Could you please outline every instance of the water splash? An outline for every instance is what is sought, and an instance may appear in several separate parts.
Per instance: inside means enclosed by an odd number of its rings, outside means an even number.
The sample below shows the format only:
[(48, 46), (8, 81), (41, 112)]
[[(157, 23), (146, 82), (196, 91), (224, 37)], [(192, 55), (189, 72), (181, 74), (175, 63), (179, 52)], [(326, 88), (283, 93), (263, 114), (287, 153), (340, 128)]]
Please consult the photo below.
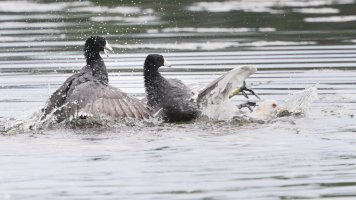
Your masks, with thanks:
[(228, 99), (224, 100), (219, 104), (211, 104), (202, 110), (202, 114), (207, 117), (214, 120), (220, 120), (236, 122), (237, 121), (247, 123), (252, 123), (256, 122), (260, 123), (264, 123), (276, 118), (288, 116), (301, 116), (305, 115), (313, 102), (318, 99), (318, 95), (316, 86), (314, 86), (304, 90), (296, 92), (289, 94), (288, 98), (284, 102), (280, 103), (275, 100), (268, 99), (263, 101), (259, 102), (257, 107), (254, 108), (252, 112), (244, 110), (239, 110), (233, 102)]
[(295, 92), (289, 95), (284, 104), (278, 110), (278, 111), (277, 115), (281, 117), (282, 113), (287, 111), (288, 113), (297, 114), (305, 114), (310, 107), (313, 102), (318, 99), (318, 95), (317, 88), (316, 86), (313, 86), (301, 91)]
[[(245, 112), (237, 108), (233, 101), (227, 98), (222, 99), (217, 103), (208, 104), (202, 108), (202, 119), (208, 118), (209, 121), (225, 121), (240, 122), (244, 124), (256, 122), (266, 122), (279, 117), (290, 116), (296, 116), (305, 115), (313, 102), (318, 98), (317, 87), (313, 86), (304, 90), (292, 93), (288, 97), (280, 106), (276, 100), (265, 100), (259, 103), (257, 107), (251, 112)], [(36, 111), (16, 120), (8, 120), (4, 123), (0, 125), (0, 134), (9, 135), (32, 132), (39, 132), (43, 130), (68, 128), (73, 129), (82, 129), (99, 128), (103, 129), (108, 128), (113, 128), (117, 129), (121, 127), (145, 127), (160, 126), (163, 122), (155, 117), (148, 120), (140, 120), (128, 118), (119, 119), (102, 116), (98, 117), (93, 117), (89, 116), (73, 118), (57, 124), (55, 115), (48, 115), (45, 119), (41, 120), (42, 114), (41, 110)]]
[(106, 116), (98, 116), (81, 115), (74, 118), (71, 118), (59, 123), (57, 122), (57, 118), (54, 114), (55, 110), (50, 114), (47, 115), (46, 118), (42, 119), (43, 113), (41, 110), (37, 110), (37, 111), (27, 114), (15, 120), (8, 120), (4, 123), (0, 125), (0, 134), (5, 135), (12, 135), (24, 133), (29, 133), (33, 132), (36, 133), (41, 132), (45, 130), (60, 129), (94, 129), (92, 128), (109, 129), (113, 128), (115, 129), (119, 129), (123, 127), (148, 127), (157, 126), (164, 122), (163, 121), (153, 118), (142, 120), (137, 119), (133, 118), (114, 118)]
[(221, 103), (217, 104), (208, 104), (208, 106), (202, 108), (202, 115), (207, 117), (211, 120), (217, 120), (228, 121), (239, 114), (237, 107), (233, 104), (231, 100), (228, 99), (224, 100)]
[(252, 120), (263, 121), (268, 121), (274, 119), (278, 117), (291, 116), (298, 116), (305, 115), (313, 102), (318, 99), (318, 95), (316, 86), (313, 86), (300, 91), (289, 94), (288, 98), (280, 105), (276, 100), (266, 100), (260, 103), (248, 116), (252, 118)]
[[(39, 111), (29, 114), (27, 114), (17, 119), (7, 119), (5, 123), (2, 126), (0, 132), (0, 134), (5, 135), (14, 135), (14, 134), (30, 132), (34, 130), (33, 128), (38, 127), (37, 125), (39, 117), (40, 117), (41, 113)], [(40, 129), (36, 129), (37, 132)]]

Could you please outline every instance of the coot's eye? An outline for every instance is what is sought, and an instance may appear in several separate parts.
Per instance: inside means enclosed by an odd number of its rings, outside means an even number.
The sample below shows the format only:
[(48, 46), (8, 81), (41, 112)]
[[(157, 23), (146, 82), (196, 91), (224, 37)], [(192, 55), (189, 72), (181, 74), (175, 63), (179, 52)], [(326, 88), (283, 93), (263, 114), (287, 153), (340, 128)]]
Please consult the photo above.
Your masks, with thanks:
[(273, 108), (276, 108), (277, 106), (276, 102), (275, 104), (274, 102), (272, 105)]

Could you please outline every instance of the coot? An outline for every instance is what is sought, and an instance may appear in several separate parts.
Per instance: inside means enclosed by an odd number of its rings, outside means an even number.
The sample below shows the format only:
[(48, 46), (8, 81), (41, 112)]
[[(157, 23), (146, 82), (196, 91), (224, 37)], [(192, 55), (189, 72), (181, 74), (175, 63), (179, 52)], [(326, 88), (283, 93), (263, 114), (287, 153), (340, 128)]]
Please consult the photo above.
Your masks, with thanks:
[(88, 116), (95, 117), (100, 117), (102, 116), (118, 118), (128, 118), (145, 119), (150, 117), (150, 112), (146, 104), (114, 87), (109, 85), (108, 75), (106, 67), (104, 62), (100, 55), (100, 51), (112, 50), (105, 38), (98, 36), (92, 36), (87, 39), (84, 46), (84, 53), (86, 60), (86, 66), (83, 67), (81, 71), (71, 76), (52, 94), (47, 103), (45, 108), (43, 108), (42, 120), (46, 118), (51, 114), (55, 115), (57, 123), (65, 120)]
[(191, 120), (195, 118), (199, 115), (199, 109), (197, 104), (192, 98), (194, 94), (187, 86), (177, 79), (167, 79), (158, 72), (158, 68), (165, 65), (163, 56), (158, 54), (151, 54), (147, 56), (144, 65), (144, 83), (147, 97), (148, 105), (153, 108), (153, 111), (160, 115), (164, 121), (170, 122), (183, 121), (187, 121)]

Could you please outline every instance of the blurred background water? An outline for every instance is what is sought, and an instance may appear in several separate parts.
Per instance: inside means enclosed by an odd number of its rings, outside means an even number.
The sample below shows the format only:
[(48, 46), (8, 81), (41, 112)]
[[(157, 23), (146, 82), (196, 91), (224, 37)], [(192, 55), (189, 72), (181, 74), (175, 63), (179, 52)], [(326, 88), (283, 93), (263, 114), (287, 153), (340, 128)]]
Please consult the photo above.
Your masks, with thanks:
[(0, 2), (0, 125), (20, 118), (42, 107), (48, 97), (69, 75), (83, 67), (85, 62), (82, 51), (84, 40), (90, 35), (104, 35), (116, 52), (104, 58), (109, 71), (111, 84), (139, 98), (144, 98), (142, 71), (143, 59), (150, 53), (162, 53), (174, 67), (163, 72), (164, 76), (182, 79), (187, 84), (206, 85), (227, 70), (242, 64), (254, 65), (260, 70), (247, 81), (263, 99), (275, 99), (280, 102), (287, 98), (289, 93), (317, 84), (320, 99), (313, 104), (306, 116), (301, 118), (282, 118), (269, 123), (241, 125), (227, 122), (200, 122), (184, 124), (163, 124), (151, 127), (145, 126), (79, 130), (51, 130), (0, 137), (0, 199), (219, 199), (354, 199), (356, 195), (355, 111), (356, 95), (355, 79), (356, 75), (356, 2), (352, 0), (262, 0), (192, 1), (191, 0), (131, 1), (122, 0), (82, 1), (25, 0), (20, 1), (4, 1)]

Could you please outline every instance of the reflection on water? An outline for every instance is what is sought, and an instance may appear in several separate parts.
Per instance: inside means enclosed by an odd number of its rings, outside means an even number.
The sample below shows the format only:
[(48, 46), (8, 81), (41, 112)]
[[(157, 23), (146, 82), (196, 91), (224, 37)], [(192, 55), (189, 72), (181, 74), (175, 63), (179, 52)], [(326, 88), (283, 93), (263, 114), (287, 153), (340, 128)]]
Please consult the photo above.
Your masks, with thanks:
[[(25, 0), (21, 1), (0, 1), (0, 129), (3, 124), (25, 116), (42, 107), (46, 99), (69, 75), (83, 66), (85, 62), (81, 51), (85, 38), (91, 35), (105, 35), (117, 53), (104, 58), (109, 71), (111, 84), (139, 98), (144, 98), (142, 67), (145, 56), (151, 52), (162, 53), (174, 67), (161, 73), (168, 77), (180, 79), (190, 85), (204, 86), (215, 79), (227, 70), (242, 64), (254, 65), (260, 70), (247, 81), (264, 100), (273, 99), (282, 102), (287, 99), (289, 94), (317, 84), (319, 98), (303, 118), (286, 117), (263, 124), (241, 125), (240, 121), (226, 122), (198, 121), (190, 124), (166, 124), (130, 126), (123, 125), (115, 128), (46, 130), (12, 136), (3, 136), (0, 142), (0, 199), (50, 199), (63, 197), (70, 199), (296, 199), (319, 199), (326, 198), (353, 199), (356, 195), (355, 175), (356, 169), (355, 141), (356, 57), (355, 14), (356, 4), (354, 0), (334, 0), (302, 1), (287, 0), (193, 1), (188, 0), (174, 1), (91, 1), (62, 2)], [(236, 97), (235, 102), (242, 102), (243, 97)]]

